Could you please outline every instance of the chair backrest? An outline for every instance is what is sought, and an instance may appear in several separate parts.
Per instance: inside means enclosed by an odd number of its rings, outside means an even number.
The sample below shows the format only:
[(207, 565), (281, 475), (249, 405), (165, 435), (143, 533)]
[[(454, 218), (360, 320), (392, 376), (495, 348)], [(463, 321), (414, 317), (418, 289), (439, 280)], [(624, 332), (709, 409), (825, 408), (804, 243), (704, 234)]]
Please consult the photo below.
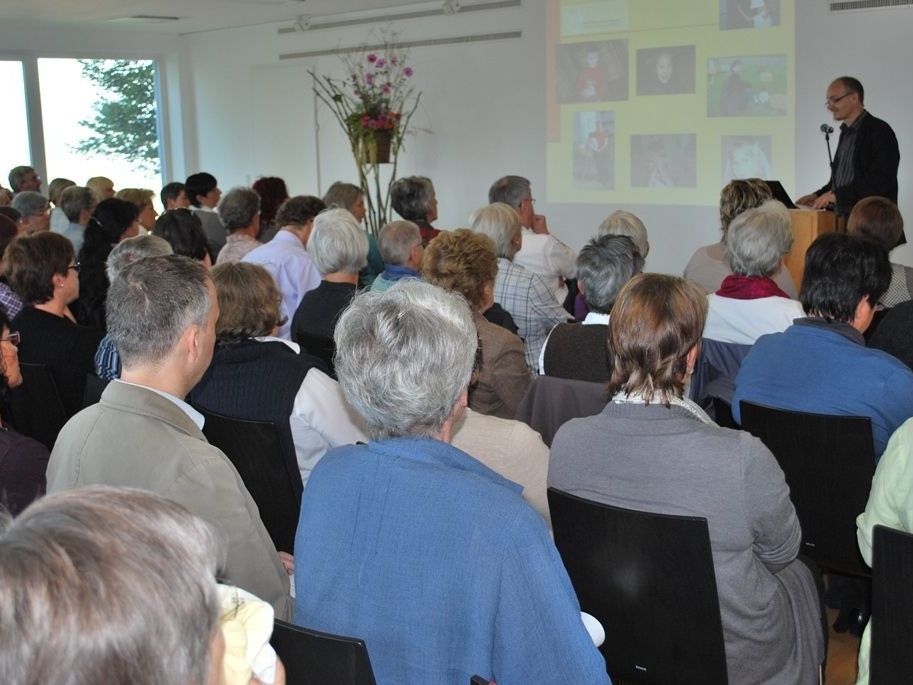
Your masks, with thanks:
[(88, 373), (86, 377), (86, 383), (83, 400), (83, 408), (90, 406), (99, 402), (102, 394), (110, 382), (108, 379), (103, 379), (92, 373)]
[(550, 446), (554, 437), (561, 425), (574, 418), (591, 416), (600, 413), (605, 407), (608, 400), (606, 384), (547, 376), (537, 376), (518, 407), (516, 418), (540, 433), (544, 442)]
[(20, 368), (23, 381), (21, 385), (11, 390), (8, 394), (9, 421), (17, 432), (37, 440), (52, 450), (60, 430), (70, 417), (63, 404), (52, 374), (46, 365), (20, 362)]
[(634, 511), (586, 500), (549, 487), (548, 492), (555, 542), (575, 589), (583, 612), (593, 615), (605, 627), (606, 637), (601, 649), (612, 679), (675, 685), (693, 683), (708, 685), (727, 684), (727, 671), (716, 582), (706, 519)]
[(289, 685), (377, 685), (365, 643), (359, 639), (318, 632), (276, 620), (270, 642), (282, 661), (286, 671), (286, 678)]
[(210, 443), (222, 450), (234, 465), (257, 506), (264, 524), (278, 550), (292, 553), (300, 509), (300, 498), (287, 471), (278, 432), (274, 424), (229, 417), (197, 407), (205, 419), (203, 431)]
[(870, 678), (871, 685), (909, 685), (913, 680), (913, 652), (910, 648), (910, 636), (913, 632), (913, 584), (909, 581), (913, 573), (913, 535), (883, 526), (874, 526), (873, 543)]
[(856, 538), (856, 517), (865, 509), (875, 468), (875, 462), (870, 419), (866, 417), (835, 416), (784, 410), (741, 401), (741, 426), (762, 440), (775, 457), (784, 473), (803, 533), (803, 553), (823, 567), (851, 575), (867, 576), (871, 573), (859, 554)]
[(739, 430), (740, 426), (735, 422), (732, 413), (731, 405), (724, 400), (718, 397), (712, 397), (712, 403), (713, 417), (716, 423), (721, 427)]

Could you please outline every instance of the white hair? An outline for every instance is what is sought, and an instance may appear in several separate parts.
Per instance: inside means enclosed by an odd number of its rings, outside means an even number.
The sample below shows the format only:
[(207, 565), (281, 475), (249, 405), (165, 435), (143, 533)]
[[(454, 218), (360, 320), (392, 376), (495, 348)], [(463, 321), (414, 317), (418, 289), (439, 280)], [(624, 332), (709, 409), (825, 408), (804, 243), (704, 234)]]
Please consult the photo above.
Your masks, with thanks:
[(321, 275), (340, 272), (349, 273), (357, 273), (366, 266), (369, 246), (366, 234), (360, 227), (354, 216), (346, 209), (330, 209), (322, 212), (315, 218), (312, 231), (308, 241), (307, 249)]
[(518, 213), (508, 205), (504, 203), (497, 202), (478, 209), (470, 218), (472, 230), (488, 236), (494, 242), (497, 256), (512, 260), (518, 250), (513, 239), (521, 235), (520, 219)]
[(618, 235), (630, 238), (634, 243), (641, 257), (646, 258), (649, 252), (649, 244), (646, 228), (641, 219), (634, 214), (624, 210), (616, 210), (601, 223), (598, 229), (598, 235)]
[(725, 239), (725, 244), (731, 269), (736, 274), (747, 276), (771, 276), (777, 271), (784, 256), (791, 250), (793, 240), (788, 209), (777, 200), (768, 200), (758, 207), (744, 211), (730, 223)]

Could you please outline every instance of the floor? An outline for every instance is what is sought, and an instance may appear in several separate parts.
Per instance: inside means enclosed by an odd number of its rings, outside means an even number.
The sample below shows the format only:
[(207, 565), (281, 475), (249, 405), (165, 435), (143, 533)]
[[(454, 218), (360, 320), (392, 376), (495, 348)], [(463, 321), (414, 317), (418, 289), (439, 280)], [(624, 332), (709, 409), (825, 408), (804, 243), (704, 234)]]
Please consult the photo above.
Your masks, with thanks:
[[(831, 628), (829, 636), (828, 657), (825, 678), (825, 685), (853, 685), (856, 679), (857, 659), (860, 639), (847, 633), (837, 634)], [(829, 624), (833, 624), (838, 611), (828, 609)]]

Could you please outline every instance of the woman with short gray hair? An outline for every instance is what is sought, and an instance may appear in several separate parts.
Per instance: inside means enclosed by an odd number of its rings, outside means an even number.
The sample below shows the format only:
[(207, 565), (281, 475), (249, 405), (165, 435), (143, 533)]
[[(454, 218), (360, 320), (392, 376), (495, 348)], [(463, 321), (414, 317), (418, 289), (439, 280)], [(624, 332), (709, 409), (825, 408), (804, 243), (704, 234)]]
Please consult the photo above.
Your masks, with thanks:
[(437, 199), (433, 183), (429, 178), (422, 176), (412, 176), (397, 179), (391, 188), (391, 204), (394, 210), (405, 220), (415, 223), (419, 228), (424, 245), (441, 233), (435, 228), (431, 225), (438, 217)]

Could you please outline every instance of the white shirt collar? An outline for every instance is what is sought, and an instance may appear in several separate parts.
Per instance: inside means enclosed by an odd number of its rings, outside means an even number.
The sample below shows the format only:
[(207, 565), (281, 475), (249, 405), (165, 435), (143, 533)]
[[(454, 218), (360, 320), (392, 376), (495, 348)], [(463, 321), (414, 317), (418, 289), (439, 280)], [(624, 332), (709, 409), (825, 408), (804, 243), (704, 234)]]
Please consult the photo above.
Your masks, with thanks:
[(123, 383), (131, 386), (143, 388), (155, 393), (172, 402), (188, 416), (198, 427), (202, 431), (205, 421), (203, 415), (181, 399), (168, 393), (149, 386), (131, 383), (115, 378), (115, 382)]
[(288, 340), (273, 336), (262, 336), (254, 338), (254, 339), (260, 342), (279, 342), (283, 343), (295, 352), (300, 354), (300, 346), (296, 343)]
[(610, 316), (609, 314), (599, 313), (591, 311), (587, 313), (587, 315), (581, 325), (601, 324), (604, 325), (608, 325)]

